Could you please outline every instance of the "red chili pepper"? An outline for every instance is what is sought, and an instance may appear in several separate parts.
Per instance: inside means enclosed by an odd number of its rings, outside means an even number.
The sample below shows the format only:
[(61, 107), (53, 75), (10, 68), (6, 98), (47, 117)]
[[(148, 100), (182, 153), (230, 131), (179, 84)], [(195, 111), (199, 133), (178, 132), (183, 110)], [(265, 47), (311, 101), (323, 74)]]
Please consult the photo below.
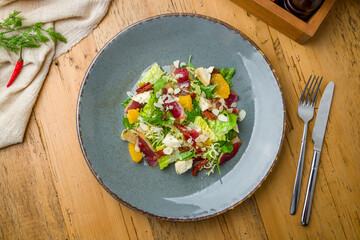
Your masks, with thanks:
[(193, 168), (192, 173), (193, 176), (196, 176), (198, 171), (202, 169), (206, 164), (207, 162), (208, 164), (208, 160), (206, 159), (201, 161)]
[(11, 77), (9, 83), (8, 81), (7, 87), (11, 86), (12, 84), (13, 83), (20, 72), (22, 68), (23, 64), (22, 53), (22, 49), (21, 47), (20, 54), (20, 58), (18, 60), (13, 73)]

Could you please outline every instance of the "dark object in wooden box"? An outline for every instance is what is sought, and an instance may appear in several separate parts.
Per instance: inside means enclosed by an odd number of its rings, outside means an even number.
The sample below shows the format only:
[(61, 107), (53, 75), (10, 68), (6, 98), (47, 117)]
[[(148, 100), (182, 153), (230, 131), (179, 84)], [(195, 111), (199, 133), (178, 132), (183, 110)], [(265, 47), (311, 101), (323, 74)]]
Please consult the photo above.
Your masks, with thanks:
[(335, 0), (324, 0), (320, 8), (314, 13), (310, 19), (306, 22), (298, 18), (281, 7), (272, 1), (268, 0), (231, 0), (252, 14), (265, 22), (286, 35), (297, 42), (301, 44), (305, 43), (309, 39), (313, 36), (331, 8), (335, 2)]

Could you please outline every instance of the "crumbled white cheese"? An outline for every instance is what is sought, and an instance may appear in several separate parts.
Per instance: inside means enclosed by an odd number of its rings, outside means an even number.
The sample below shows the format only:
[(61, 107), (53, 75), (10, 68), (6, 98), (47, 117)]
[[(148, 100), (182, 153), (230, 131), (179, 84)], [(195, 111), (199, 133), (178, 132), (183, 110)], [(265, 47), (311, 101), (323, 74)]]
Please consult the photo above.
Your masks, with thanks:
[(233, 108), (231, 108), (227, 109), (228, 114), (229, 113), (232, 113), (233, 112)]
[(201, 96), (204, 98), (206, 98), (206, 96), (205, 92), (201, 91)]
[(140, 103), (147, 103), (151, 97), (152, 91), (147, 91), (139, 94), (135, 94), (137, 95), (133, 96), (132, 100), (133, 100)]
[(228, 121), (228, 117), (226, 115), (222, 114), (221, 113), (218, 117), (218, 120), (223, 122), (227, 122)]
[(186, 141), (191, 145), (193, 144), (193, 139), (191, 137)]
[(210, 66), (207, 70), (211, 73), (213, 72), (214, 66)]
[(233, 102), (230, 106), (232, 108), (236, 108), (237, 106), (237, 102)]
[(208, 71), (210, 70), (200, 67), (195, 70), (195, 76), (206, 86), (208, 86), (210, 82), (211, 76), (211, 72)]
[(169, 97), (168, 99), (163, 102), (166, 103), (170, 103), (175, 102), (175, 99), (173, 97)]
[(182, 141), (177, 139), (178, 138), (176, 138), (169, 133), (165, 136), (165, 137), (162, 142), (165, 146), (173, 148), (179, 148), (181, 145)]
[(154, 106), (161, 109), (162, 111), (163, 109), (163, 105), (161, 103), (157, 102), (158, 103), (154, 103)]
[(180, 61), (179, 60), (175, 60), (173, 63), (173, 65), (176, 67), (174, 68), (179, 68), (179, 65)]
[(180, 88), (175, 88), (174, 90), (174, 94), (177, 94), (181, 91)]
[(171, 154), (173, 151), (174, 150), (170, 147), (165, 147), (167, 148), (163, 149), (164, 154), (168, 155), (172, 155)]
[(181, 62), (179, 66), (181, 67), (185, 67), (187, 64), (185, 62)]
[(188, 159), (190, 160), (182, 161), (176, 161), (175, 164), (175, 169), (177, 174), (181, 174), (187, 171), (192, 168), (193, 163), (193, 159)]
[(242, 109), (241, 111), (240, 109), (238, 116), (239, 114), (239, 120), (240, 122), (243, 121), (246, 116), (246, 111)]
[(212, 113), (217, 116), (219, 115), (219, 110), (215, 108), (213, 110), (212, 108)]
[(210, 108), (212, 105), (210, 102), (210, 101), (203, 97), (200, 97), (199, 106), (200, 107), (202, 111), (204, 111)]
[(161, 95), (162, 97), (162, 92), (163, 94), (162, 89), (160, 89), (160, 90), (156, 92), (156, 98), (160, 98)]
[(170, 87), (169, 89), (168, 87), (167, 93), (169, 94), (173, 94), (174, 93), (174, 89)]
[(168, 108), (170, 110), (171, 110), (175, 107), (173, 105), (169, 105)]

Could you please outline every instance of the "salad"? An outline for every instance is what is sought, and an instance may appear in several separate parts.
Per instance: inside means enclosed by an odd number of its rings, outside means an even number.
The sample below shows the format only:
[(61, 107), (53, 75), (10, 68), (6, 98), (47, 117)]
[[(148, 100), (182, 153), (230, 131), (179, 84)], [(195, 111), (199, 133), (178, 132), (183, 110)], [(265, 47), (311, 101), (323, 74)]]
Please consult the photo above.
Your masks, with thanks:
[(206, 68), (202, 67), (196, 68), (191, 65), (191, 55), (187, 63), (177, 60), (170, 64), (168, 71), (164, 71), (156, 62), (141, 76), (136, 91), (127, 93), (129, 97), (121, 104), (125, 107), (123, 121), (125, 129), (122, 133), (122, 139), (129, 142), (129, 151), (132, 158), (135, 162), (139, 162), (144, 158), (149, 166), (158, 166), (163, 169), (174, 163), (177, 174), (181, 174), (191, 169), (194, 176), (202, 169), (206, 169), (208, 175), (214, 172), (215, 167), (220, 172), (220, 165), (234, 157), (242, 144), (238, 136), (239, 131), (237, 121), (242, 121), (246, 117), (246, 112), (237, 108), (238, 95), (230, 89), (232, 85), (232, 78), (235, 72), (234, 68), (224, 69), (217, 69), (212, 66)]

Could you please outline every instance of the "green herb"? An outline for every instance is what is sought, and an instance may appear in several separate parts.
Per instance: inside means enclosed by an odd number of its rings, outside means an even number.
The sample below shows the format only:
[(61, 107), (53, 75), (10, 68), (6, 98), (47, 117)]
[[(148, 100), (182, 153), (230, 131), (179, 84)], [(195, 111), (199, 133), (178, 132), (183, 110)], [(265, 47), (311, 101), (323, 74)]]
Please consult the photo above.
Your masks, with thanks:
[(56, 45), (58, 40), (65, 43), (67, 42), (66, 38), (59, 33), (54, 31), (55, 30), (51, 27), (47, 29), (43, 29), (42, 27), (44, 24), (43, 22), (39, 22), (33, 25), (27, 25), (23, 26), (22, 23), (23, 18), (18, 16), (20, 13), (20, 11), (14, 11), (8, 18), (0, 22), (0, 46), (6, 49), (15, 53), (19, 51), (21, 47), (24, 48), (28, 47), (31, 48), (36, 48), (40, 47), (42, 43), (46, 43), (50, 41), (49, 36)]
[(231, 153), (233, 150), (233, 144), (231, 142), (227, 141), (219, 141), (218, 143), (220, 144), (220, 148), (222, 152), (227, 153)]
[(134, 124), (130, 124), (128, 118), (127, 119), (124, 115), (123, 120), (123, 124), (126, 129), (132, 129), (133, 128), (135, 124), (133, 123)]
[(163, 129), (164, 136), (166, 136), (171, 130), (171, 128), (170, 127), (166, 127), (166, 125)]
[(167, 119), (162, 120), (164, 115), (164, 112), (160, 109), (156, 107), (154, 107), (152, 113), (153, 114), (149, 117), (147, 117), (143, 116), (143, 119), (148, 122), (152, 124), (155, 124), (164, 126), (169, 125), (174, 123), (174, 120), (170, 119), (173, 117), (170, 112), (166, 111)]
[(155, 82), (153, 86), (154, 94), (155, 94), (160, 90), (161, 90), (166, 83), (167, 81), (163, 79), (159, 79), (159, 80)]
[(131, 98), (126, 99), (124, 102), (120, 103), (124, 106), (125, 109), (126, 107), (131, 100)]
[(190, 113), (189, 111), (185, 109), (185, 112), (187, 116), (187, 119), (192, 122), (194, 122), (196, 117), (197, 116), (201, 116), (201, 109), (198, 104), (196, 100), (194, 98), (192, 101), (193, 105), (193, 109)]
[(185, 66), (190, 67), (194, 69), (196, 68), (194, 66), (191, 62), (191, 57), (192, 57), (190, 54), (188, 61), (187, 65)]
[(214, 95), (216, 90), (216, 86), (219, 84), (210, 85), (206, 86), (199, 81), (198, 81), (195, 83), (199, 85), (201, 90), (205, 93), (207, 99), (209, 99), (213, 98)]
[(194, 155), (195, 157), (195, 153), (190, 151), (186, 152), (180, 152), (180, 159), (178, 160), (184, 161), (189, 159), (193, 157)]
[(221, 74), (229, 85), (230, 87), (233, 86), (231, 81), (233, 76), (235, 72), (234, 68), (227, 69), (223, 68), (220, 71)]
[(226, 135), (226, 139), (230, 141), (231, 140), (237, 136), (237, 132), (235, 130), (231, 129)]
[(218, 161), (219, 160), (214, 161), (216, 162), (217, 167), (219, 174), (220, 176), (221, 174), (220, 167)]

